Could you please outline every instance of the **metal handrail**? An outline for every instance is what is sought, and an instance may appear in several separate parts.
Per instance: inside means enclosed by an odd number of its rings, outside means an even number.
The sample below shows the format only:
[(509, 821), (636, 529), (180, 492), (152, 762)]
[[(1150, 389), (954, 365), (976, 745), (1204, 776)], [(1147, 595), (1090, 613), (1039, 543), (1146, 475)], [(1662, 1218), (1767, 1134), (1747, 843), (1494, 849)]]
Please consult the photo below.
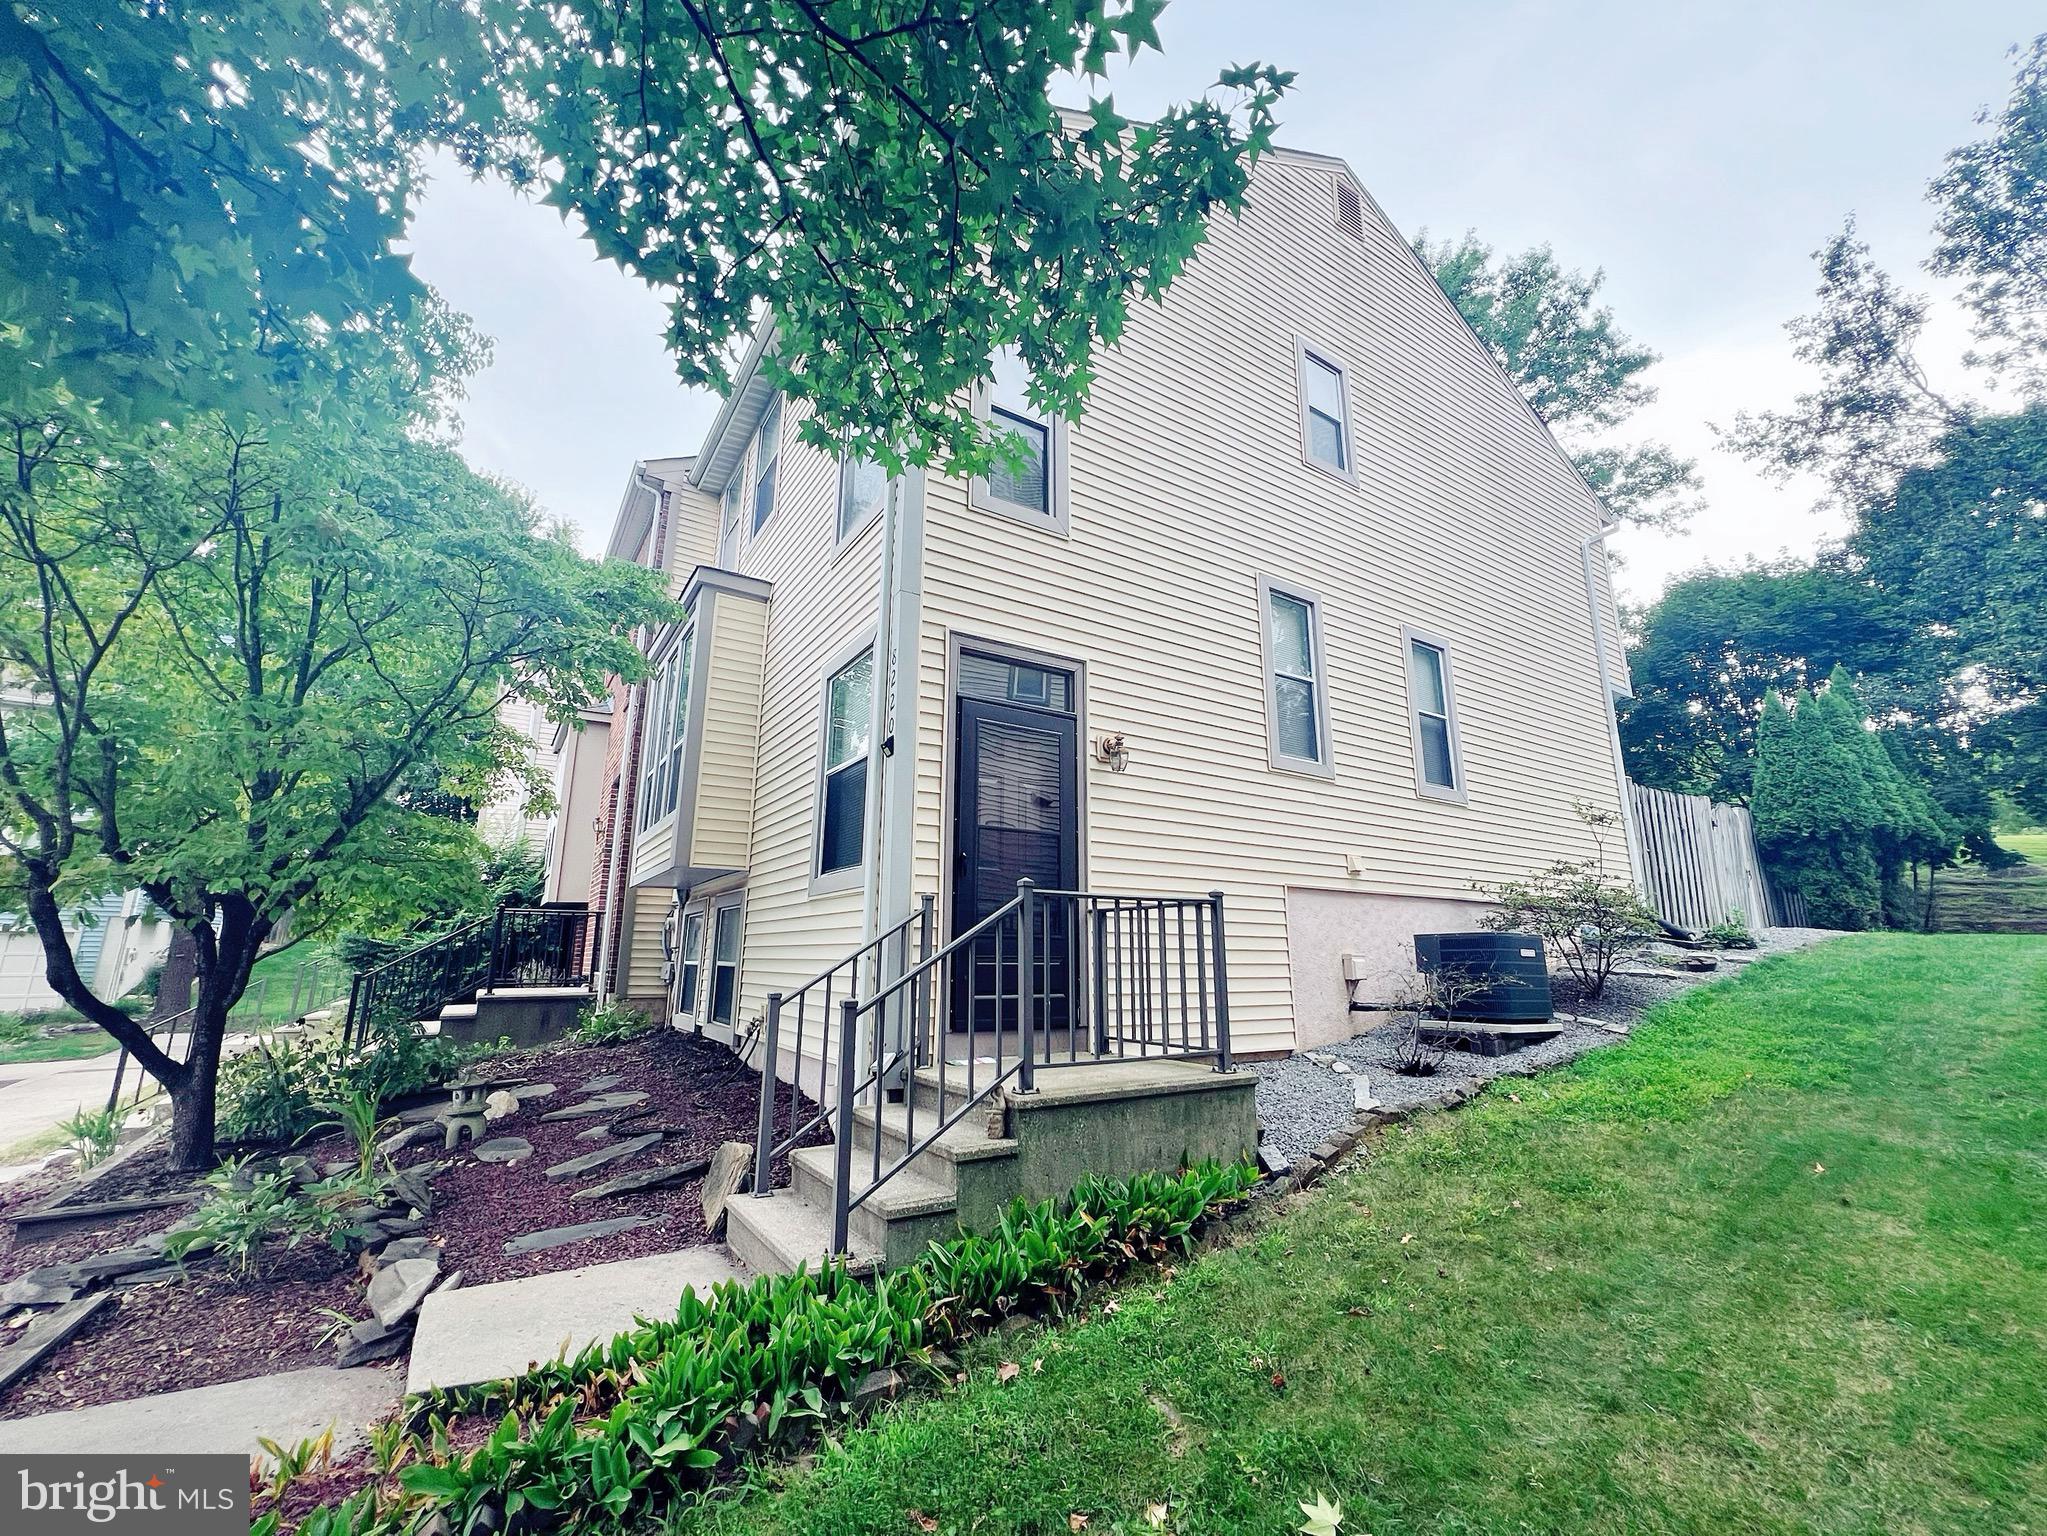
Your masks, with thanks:
[[(760, 1197), (771, 1193), (773, 1165), (829, 1120), (825, 1076), (829, 1065), (833, 991), (842, 972), (846, 974), (848, 996), (856, 992), (863, 964), (874, 972), (877, 986), (885, 947), (893, 941), (897, 947), (897, 972), (908, 971), (909, 930), (916, 928), (919, 957), (929, 957), (934, 925), (934, 897), (925, 892), (914, 912), (795, 988), (769, 993), (762, 1036), (763, 1046), (752, 1193)], [(791, 1129), (778, 1137), (776, 1129), (780, 1052), (784, 1016), (794, 1011), (793, 1060), (789, 1085)], [(812, 994), (820, 994), (817, 1044), (818, 1088), (808, 1117), (804, 1117), (802, 1084), (808, 1015)]]
[[(847, 1251), (851, 1213), (1013, 1079), (1019, 1094), (1033, 1093), (1038, 1068), (1077, 1065), (1132, 1054), (1155, 1060), (1213, 1060), (1216, 1071), (1232, 1072), (1222, 891), (1199, 897), (1148, 896), (1038, 889), (1024, 878), (1017, 896), (861, 1002), (850, 997), (841, 1003), (833, 1190), (833, 1252)], [(968, 1047), (958, 1101), (948, 1104), (952, 1077), (943, 1048), (937, 1051), (936, 1105), (930, 1127), (918, 1135), (915, 1073), (922, 1063), (936, 991), (945, 986), (948, 1009), (964, 990)], [(902, 1153), (883, 1166), (881, 1091), (900, 1080), (905, 1082)], [(855, 1105), (871, 1096), (876, 1116), (865, 1186), (854, 1191), (852, 1129)], [(983, 1003), (988, 1003), (994, 1054), (984, 1081), (976, 1043)], [(1079, 978), (1087, 973), (1092, 1051), (1081, 1056)], [(869, 1020), (873, 1065), (863, 1073), (854, 1060), (863, 1017)], [(1004, 1002), (1014, 1003), (1016, 1050), (1004, 1061)], [(1044, 1013), (1062, 1010), (1067, 1043), (1064, 1063), (1052, 1047), (1057, 1026)], [(889, 1043), (888, 1018), (909, 1012), (918, 1022)], [(992, 992), (979, 992), (974, 966), (985, 963), (992, 977)], [(1085, 956), (1075, 951), (1083, 927), (1089, 940)], [(956, 985), (961, 963), (969, 967), (963, 990)], [(1003, 955), (1005, 933), (1011, 929), (1009, 967)], [(1055, 970), (1065, 977), (1064, 993), (1054, 990)], [(992, 955), (975, 950), (992, 937)], [(1004, 992), (1013, 966), (1014, 990)], [(1063, 941), (1064, 963), (1054, 956)]]
[[(161, 1030), (166, 1040), (165, 1053), (169, 1055), (169, 1043), (175, 1043), (178, 1022), (190, 1019), (198, 1011), (196, 1005), (159, 1020), (146, 1021), (145, 1036), (154, 1044)], [(126, 1070), (132, 1055), (124, 1043), (117, 1060), (116, 1070), (106, 1103), (106, 1111), (111, 1114), (117, 1107)], [(148, 1074), (144, 1072), (137, 1084), (131, 1110), (140, 1102)]]

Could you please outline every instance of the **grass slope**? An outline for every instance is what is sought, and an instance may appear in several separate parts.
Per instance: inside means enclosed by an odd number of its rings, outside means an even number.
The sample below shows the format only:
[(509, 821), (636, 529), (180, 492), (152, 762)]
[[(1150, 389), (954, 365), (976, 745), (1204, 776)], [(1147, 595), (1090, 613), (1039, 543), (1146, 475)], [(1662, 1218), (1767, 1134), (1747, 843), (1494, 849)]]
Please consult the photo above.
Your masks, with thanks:
[[(2047, 1531), (2047, 939), (1862, 936), (1775, 961), (1666, 1005), (1625, 1045), (1388, 1136), (1369, 1163), (1302, 1202), (1244, 1245), (1192, 1262), (1168, 1283), (1127, 1291), (1114, 1315), (983, 1345), (961, 1389), (891, 1410), (801, 1471), (765, 1471), (737, 1494), (675, 1516), (673, 1530), (692, 1533), (1008, 1532), (1141, 1531), (1280, 1533), (1300, 1525), (1296, 1503), (1324, 1491), (1346, 1507), (1346, 1533)], [(994, 1368), (1003, 1357), (1025, 1364), (1008, 1384)]]

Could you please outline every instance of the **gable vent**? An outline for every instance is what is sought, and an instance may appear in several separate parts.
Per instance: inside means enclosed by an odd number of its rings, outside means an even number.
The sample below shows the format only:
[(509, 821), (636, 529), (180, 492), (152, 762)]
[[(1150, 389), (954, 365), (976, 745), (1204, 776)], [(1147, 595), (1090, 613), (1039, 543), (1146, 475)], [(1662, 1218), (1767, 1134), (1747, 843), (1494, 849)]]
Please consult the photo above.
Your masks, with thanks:
[(1335, 220), (1339, 229), (1361, 243), (1365, 240), (1361, 201), (1358, 191), (1348, 179), (1339, 177), (1335, 183)]

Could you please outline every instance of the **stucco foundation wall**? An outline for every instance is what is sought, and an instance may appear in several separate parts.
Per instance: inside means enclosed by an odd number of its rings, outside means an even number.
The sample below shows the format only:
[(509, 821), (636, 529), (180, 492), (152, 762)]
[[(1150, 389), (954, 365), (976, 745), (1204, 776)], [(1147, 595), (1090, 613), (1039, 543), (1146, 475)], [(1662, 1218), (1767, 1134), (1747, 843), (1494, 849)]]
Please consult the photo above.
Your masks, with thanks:
[(1367, 979), (1357, 989), (1360, 1000), (1386, 1000), (1414, 970), (1413, 936), (1421, 932), (1474, 931), (1489, 908), (1485, 901), (1421, 898), (1338, 890), (1293, 888), (1286, 893), (1287, 933), (1297, 1034), (1295, 1050), (1312, 1049), (1353, 1035), (1373, 1021), (1370, 1016), (1349, 1013), (1343, 961), (1346, 954), (1362, 955)]

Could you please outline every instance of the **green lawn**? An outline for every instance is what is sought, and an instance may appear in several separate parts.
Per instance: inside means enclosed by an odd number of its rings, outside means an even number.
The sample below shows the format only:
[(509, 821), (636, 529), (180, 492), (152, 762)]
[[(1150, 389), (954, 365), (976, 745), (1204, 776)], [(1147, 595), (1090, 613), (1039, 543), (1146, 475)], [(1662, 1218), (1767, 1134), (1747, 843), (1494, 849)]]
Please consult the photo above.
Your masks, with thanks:
[[(687, 1533), (1069, 1532), (1074, 1514), (1092, 1531), (1284, 1532), (1301, 1524), (1296, 1504), (1323, 1491), (1344, 1504), (1346, 1533), (2047, 1532), (2047, 938), (1862, 936), (1776, 961), (1667, 1005), (1626, 1044), (1388, 1136), (1374, 1157), (1235, 1247), (1124, 1293), (1115, 1314), (980, 1345), (964, 1388), (898, 1406), (800, 1470), (763, 1471), (740, 1492), (674, 1517)], [(1024, 1369), (1005, 1384), (995, 1366), (1007, 1358)]]
[(2029, 832), (2002, 834), (1997, 841), (2028, 861), (2004, 870), (1991, 871), (1976, 864), (1941, 872), (1935, 877), (1934, 930), (1946, 932), (2010, 932), (2047, 934), (2047, 833)]
[(102, 1055), (117, 1047), (110, 1035), (97, 1028), (81, 1028), (47, 1036), (41, 1033), (40, 1023), (27, 1021), (16, 1015), (0, 1015), (0, 1065), (87, 1058)]

